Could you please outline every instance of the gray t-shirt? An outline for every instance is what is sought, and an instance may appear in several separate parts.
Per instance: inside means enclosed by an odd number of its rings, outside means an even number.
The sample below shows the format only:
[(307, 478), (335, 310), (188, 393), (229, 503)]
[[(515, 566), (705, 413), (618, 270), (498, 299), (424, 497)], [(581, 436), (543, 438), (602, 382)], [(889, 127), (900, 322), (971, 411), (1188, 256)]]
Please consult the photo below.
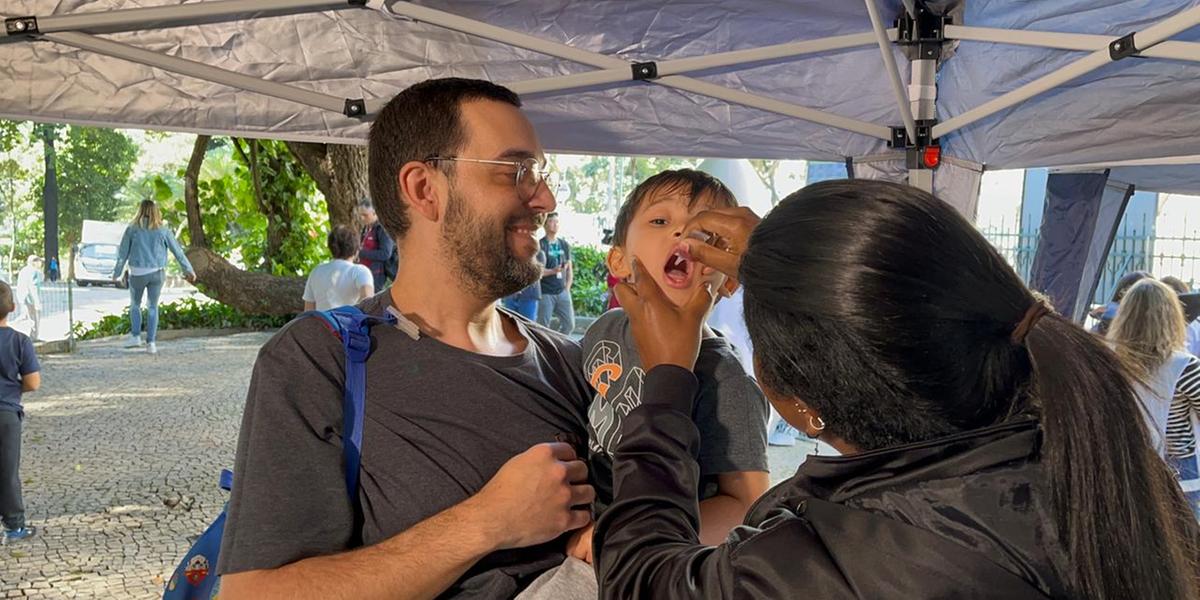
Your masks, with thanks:
[[(383, 541), (478, 492), (508, 459), (534, 445), (564, 435), (584, 439), (588, 387), (579, 370), (580, 348), (563, 336), (514, 318), (529, 343), (526, 352), (513, 357), (490, 357), (463, 351), (426, 336), (417, 341), (387, 324), (372, 327), (373, 350), (366, 364), (367, 390), (358, 496), (361, 515), (346, 493), (342, 455), (342, 401), (345, 357), (342, 346), (322, 319), (311, 317), (291, 322), (263, 347), (255, 364), (238, 444), (234, 484), (218, 566), (220, 574), (273, 567)], [(480, 561), (441, 597), (450, 598), (510, 598), (544, 570), (563, 562), (564, 539), (537, 546), (494, 553)], [(383, 315), (390, 300), (386, 292), (358, 304), (368, 314)]]
[[(731, 344), (722, 337), (703, 339), (695, 370), (700, 386), (694, 419), (700, 435), (701, 444), (698, 462), (701, 476), (700, 500), (716, 495), (716, 476), (723, 473), (746, 471), (764, 471), (768, 470), (766, 428), (769, 415), (767, 401), (759, 388), (742, 367)], [(595, 393), (588, 412), (588, 434), (589, 456), (597, 498), (595, 509), (597, 516), (611, 503), (613, 495), (612, 455), (621, 438), (622, 419), (641, 403), (642, 384), (645, 374), (635, 347), (629, 320), (622, 309), (614, 309), (601, 316), (589, 329), (583, 338), (584, 370)]]

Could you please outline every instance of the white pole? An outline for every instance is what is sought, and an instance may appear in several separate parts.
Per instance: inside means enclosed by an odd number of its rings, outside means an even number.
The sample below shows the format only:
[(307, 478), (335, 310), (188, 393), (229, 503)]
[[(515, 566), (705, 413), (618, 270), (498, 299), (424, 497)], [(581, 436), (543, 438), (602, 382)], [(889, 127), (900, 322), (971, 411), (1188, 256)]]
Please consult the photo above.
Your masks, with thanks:
[(1062, 172), (1093, 171), (1099, 169), (1118, 167), (1161, 166), (1171, 166), (1194, 165), (1200, 166), (1200, 154), (1153, 158), (1137, 159), (1069, 165), (1050, 167), (1052, 171)]
[[(1102, 35), (1037, 31), (1015, 30), (995, 28), (949, 25), (945, 26), (945, 38), (951, 39), (1037, 47), (1091, 52), (1107, 48), (1109, 43), (1118, 38)], [(1139, 56), (1149, 58), (1158, 58), (1200, 62), (1200, 43), (1173, 41), (1165, 41), (1153, 47), (1141, 50)]]
[[(256, 18), (361, 7), (352, 6), (345, 0), (220, 0), (166, 6), (76, 13), (70, 14), (37, 16), (38, 28), (41, 33), (80, 31), (93, 33), (124, 31)], [(0, 38), (7, 34), (4, 30), (0, 30)]]
[[(1113, 61), (1106, 46), (1060, 69), (941, 123), (934, 127), (933, 134), (935, 138), (943, 136), (1086, 74)], [(1149, 48), (1180, 32), (1200, 24), (1200, 5), (1177, 14), (1136, 34), (1134, 38), (1134, 45), (1139, 48)]]
[(874, 0), (865, 0), (875, 37), (881, 52), (884, 63), (908, 138), (914, 144), (916, 140), (916, 127), (907, 95), (896, 63), (891, 44), (888, 38), (877, 7)]
[(102, 54), (225, 85), (342, 114), (345, 107), (345, 98), (340, 98), (225, 70), (201, 63), (138, 48), (82, 33), (70, 32), (62, 32), (42, 35), (45, 39), (66, 45)]

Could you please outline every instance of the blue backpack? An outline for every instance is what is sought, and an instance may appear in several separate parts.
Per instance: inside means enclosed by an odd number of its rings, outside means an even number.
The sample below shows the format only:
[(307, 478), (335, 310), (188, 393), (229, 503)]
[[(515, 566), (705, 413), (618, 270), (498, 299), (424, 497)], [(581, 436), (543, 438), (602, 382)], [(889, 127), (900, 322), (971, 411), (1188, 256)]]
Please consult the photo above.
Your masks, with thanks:
[[(362, 433), (365, 405), (365, 363), (371, 348), (370, 327), (377, 323), (395, 324), (396, 320), (391, 314), (381, 317), (368, 315), (351, 305), (326, 311), (313, 311), (300, 315), (322, 317), (342, 342), (346, 355), (345, 385), (343, 399), (343, 439), (350, 442), (343, 445), (347, 492), (353, 501), (357, 501), (357, 482), (361, 455)], [(163, 600), (209, 600), (219, 595), (219, 578), (215, 573), (227, 512), (223, 509), (221, 513), (196, 541), (179, 564), (164, 589)], [(220, 488), (228, 491), (232, 488), (233, 474), (227, 469), (220, 472)]]

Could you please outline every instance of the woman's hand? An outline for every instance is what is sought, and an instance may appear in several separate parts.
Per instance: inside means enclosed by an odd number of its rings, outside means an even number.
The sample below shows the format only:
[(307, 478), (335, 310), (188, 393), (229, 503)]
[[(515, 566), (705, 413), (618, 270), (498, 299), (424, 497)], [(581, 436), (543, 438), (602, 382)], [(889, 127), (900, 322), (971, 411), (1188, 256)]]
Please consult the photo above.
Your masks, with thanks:
[(636, 257), (633, 261), (633, 282), (617, 284), (613, 289), (630, 320), (633, 334), (643, 368), (647, 372), (660, 365), (675, 365), (689, 370), (693, 369), (698, 355), (703, 325), (714, 301), (713, 291), (709, 283), (702, 283), (684, 306), (677, 306), (666, 296)]
[[(747, 207), (705, 210), (693, 217), (685, 227), (684, 237), (690, 254), (693, 259), (726, 275), (731, 283), (722, 288), (722, 294), (728, 296), (738, 287), (738, 270), (751, 233), (762, 219)], [(690, 236), (694, 231), (703, 234), (713, 234), (717, 237), (706, 242)]]

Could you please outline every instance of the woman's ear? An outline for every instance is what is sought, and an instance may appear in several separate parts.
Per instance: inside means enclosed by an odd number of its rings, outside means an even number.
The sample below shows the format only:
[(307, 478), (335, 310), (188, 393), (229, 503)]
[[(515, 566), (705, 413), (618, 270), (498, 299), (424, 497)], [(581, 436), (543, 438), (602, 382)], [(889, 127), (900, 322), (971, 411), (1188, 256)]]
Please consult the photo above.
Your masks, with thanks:
[(609, 272), (620, 279), (625, 280), (632, 274), (632, 266), (623, 248), (619, 246), (613, 246), (610, 250), (607, 256), (606, 261)]
[(438, 200), (437, 179), (438, 171), (429, 163), (418, 161), (411, 161), (402, 165), (397, 175), (397, 188), (400, 195), (399, 200), (408, 205), (413, 213), (421, 216), (430, 221), (439, 221), (441, 214), (441, 207)]

